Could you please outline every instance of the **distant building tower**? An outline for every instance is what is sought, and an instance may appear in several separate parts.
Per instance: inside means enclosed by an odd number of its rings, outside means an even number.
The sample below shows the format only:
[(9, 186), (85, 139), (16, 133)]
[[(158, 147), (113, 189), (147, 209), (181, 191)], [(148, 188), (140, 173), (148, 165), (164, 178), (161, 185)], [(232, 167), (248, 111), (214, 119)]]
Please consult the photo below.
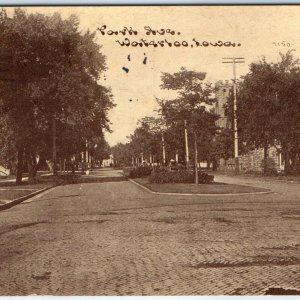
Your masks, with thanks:
[(220, 117), (218, 121), (217, 120), (217, 125), (223, 128), (228, 128), (231, 126), (230, 125), (227, 118), (226, 113), (225, 107), (227, 103), (231, 93), (233, 86), (228, 80), (223, 81), (218, 81), (216, 84), (216, 91), (215, 95), (216, 97), (215, 109), (215, 113), (219, 115)]

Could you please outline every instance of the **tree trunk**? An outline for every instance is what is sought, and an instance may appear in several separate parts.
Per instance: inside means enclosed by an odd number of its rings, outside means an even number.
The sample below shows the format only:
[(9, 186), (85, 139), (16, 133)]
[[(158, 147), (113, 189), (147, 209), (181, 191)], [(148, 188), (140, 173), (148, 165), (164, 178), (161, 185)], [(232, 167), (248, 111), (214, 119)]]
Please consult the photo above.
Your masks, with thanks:
[(20, 185), (22, 183), (23, 167), (23, 162), (24, 150), (22, 146), (18, 148), (17, 158), (16, 175), (16, 185)]
[(28, 151), (25, 151), (25, 156), (27, 164), (28, 172), (29, 172), (28, 179), (28, 183), (34, 183), (35, 181), (35, 174), (36, 174), (32, 158), (32, 154)]
[(264, 149), (264, 161), (263, 168), (264, 166), (263, 173), (266, 174), (267, 172), (267, 166), (268, 168), (267, 164), (267, 160), (269, 156), (268, 149), (269, 149), (268, 145), (265, 145), (263, 151)]
[(208, 158), (206, 162), (207, 162), (207, 170), (210, 170), (211, 168), (211, 158)]
[(296, 157), (297, 157), (296, 172), (299, 176), (300, 170), (300, 160), (299, 153), (297, 153)]
[(267, 159), (269, 155), (268, 154), (268, 150), (269, 148), (266, 144), (264, 147), (264, 159)]
[(57, 176), (57, 172), (56, 159), (57, 159), (56, 152), (56, 122), (55, 117), (53, 117), (52, 122), (52, 152), (53, 168), (53, 175), (56, 176)]
[(52, 161), (48, 160), (46, 160), (46, 163), (48, 167), (50, 172), (53, 173), (53, 165)]
[(298, 172), (299, 158), (297, 153), (293, 153), (295, 154), (291, 155), (290, 159), (291, 161), (291, 170), (290, 170), (293, 174), (297, 174)]
[(215, 171), (217, 171), (218, 167), (218, 163), (216, 158), (213, 158), (212, 166), (212, 170)]
[(33, 170), (33, 175), (35, 179), (37, 174), (38, 165), (36, 157), (37, 156), (33, 154), (32, 156)]
[(285, 175), (289, 175), (291, 170), (290, 161), (290, 156), (288, 151), (285, 151), (284, 154), (284, 171)]
[(195, 133), (194, 135), (194, 146), (195, 150), (194, 148), (195, 154), (195, 184), (199, 185), (197, 184), (199, 183), (198, 176), (198, 156), (197, 141), (197, 137)]

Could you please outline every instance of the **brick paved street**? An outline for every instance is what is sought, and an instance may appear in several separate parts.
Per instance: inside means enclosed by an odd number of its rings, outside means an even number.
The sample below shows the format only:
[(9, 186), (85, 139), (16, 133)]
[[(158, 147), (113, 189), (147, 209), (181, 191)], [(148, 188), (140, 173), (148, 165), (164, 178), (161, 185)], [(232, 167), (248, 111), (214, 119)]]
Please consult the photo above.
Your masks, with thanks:
[(9, 210), (0, 212), (0, 295), (177, 295), (263, 295), (267, 289), (277, 287), (300, 290), (300, 183), (268, 181), (264, 182), (260, 179), (240, 179), (222, 176), (216, 180), (253, 185), (272, 189), (275, 194), (239, 196), (178, 196), (154, 195), (127, 181), (77, 184), (58, 187), (35, 199), (29, 200)]

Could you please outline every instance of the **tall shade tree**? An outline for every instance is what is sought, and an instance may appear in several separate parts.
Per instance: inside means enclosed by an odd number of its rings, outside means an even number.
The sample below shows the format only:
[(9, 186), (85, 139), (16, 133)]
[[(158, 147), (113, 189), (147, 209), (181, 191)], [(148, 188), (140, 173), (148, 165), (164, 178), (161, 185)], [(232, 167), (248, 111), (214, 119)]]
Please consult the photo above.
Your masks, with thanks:
[[(216, 121), (218, 117), (212, 110), (211, 106), (214, 102), (212, 85), (205, 81), (206, 73), (203, 72), (189, 71), (182, 67), (180, 71), (173, 74), (165, 73), (162, 74), (162, 82), (161, 87), (164, 89), (173, 90), (178, 92), (178, 98), (171, 100), (162, 100), (159, 102), (160, 106), (160, 111), (166, 122), (171, 130), (177, 131), (179, 135), (183, 136), (184, 132), (184, 121), (186, 121), (189, 133), (189, 141), (194, 143), (194, 157), (195, 167), (197, 170), (198, 159), (197, 154), (199, 149), (200, 158), (208, 160), (210, 159), (209, 154), (211, 146), (211, 141), (217, 130)], [(181, 125), (182, 130), (178, 132), (178, 126)], [(178, 137), (178, 141), (183, 139)]]
[(293, 57), (292, 50), (284, 54), (280, 54), (280, 59), (277, 63), (268, 62), (264, 57), (258, 62), (250, 64), (250, 71), (245, 77), (240, 87), (238, 109), (238, 115), (239, 131), (244, 142), (255, 148), (267, 148), (271, 146), (277, 147), (284, 157), (285, 167), (285, 171), (287, 174), (293, 171), (299, 172), (300, 140), (300, 66), (299, 61)]
[(118, 166), (130, 166), (132, 163), (132, 155), (129, 143), (123, 144), (125, 143), (117, 143), (117, 144), (111, 147), (111, 154), (112, 154), (114, 159), (114, 163)]
[(0, 54), (5, 62), (0, 67), (0, 84), (1, 114), (6, 116), (10, 127), (13, 131), (13, 140), (14, 146), (17, 151), (17, 184), (22, 181), (22, 166), (24, 159), (28, 165), (29, 179), (33, 179), (36, 173), (36, 154), (43, 153), (49, 157), (49, 149), (57, 142), (57, 146), (60, 153), (65, 153), (65, 143), (67, 139), (70, 144), (68, 155), (74, 154), (84, 147), (86, 139), (90, 139), (92, 135), (102, 134), (103, 130), (108, 129), (107, 111), (112, 107), (112, 96), (109, 90), (97, 84), (100, 74), (106, 69), (105, 58), (100, 51), (101, 47), (94, 42), (95, 33), (87, 32), (83, 33), (79, 32), (79, 20), (73, 15), (64, 20), (58, 13), (52, 15), (34, 14), (27, 14), (23, 9), (17, 9), (10, 18), (3, 9), (0, 15)]

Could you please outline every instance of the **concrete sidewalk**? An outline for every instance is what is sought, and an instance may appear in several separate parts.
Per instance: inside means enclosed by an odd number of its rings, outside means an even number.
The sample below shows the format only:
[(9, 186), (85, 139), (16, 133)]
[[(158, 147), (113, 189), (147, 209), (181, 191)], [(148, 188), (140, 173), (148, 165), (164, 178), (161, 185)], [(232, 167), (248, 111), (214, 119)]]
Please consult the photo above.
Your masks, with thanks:
[(300, 183), (300, 176), (285, 176), (281, 175), (275, 176), (270, 176), (256, 175), (246, 174), (242, 173), (238, 174), (227, 172), (228, 173), (215, 171), (209, 173), (215, 176), (216, 177), (228, 177), (235, 178), (238, 180), (249, 180), (249, 181), (253, 180), (257, 180), (265, 182), (271, 181), (276, 182), (285, 182), (296, 183)]

